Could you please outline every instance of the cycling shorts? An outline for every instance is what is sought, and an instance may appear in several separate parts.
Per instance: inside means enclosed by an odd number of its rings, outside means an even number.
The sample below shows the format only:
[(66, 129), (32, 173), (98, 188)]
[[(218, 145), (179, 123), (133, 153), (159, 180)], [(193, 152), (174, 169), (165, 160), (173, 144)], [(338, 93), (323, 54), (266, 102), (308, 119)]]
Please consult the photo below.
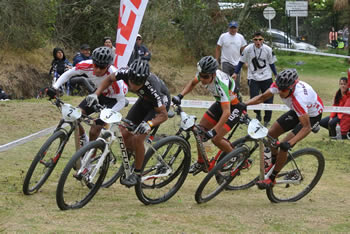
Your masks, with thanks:
[[(292, 130), (293, 134), (296, 135), (302, 128), (302, 126), (296, 113), (294, 110), (291, 110), (285, 113), (277, 119), (277, 121), (281, 127), (282, 127), (285, 132)], [(310, 123), (312, 128), (317, 125), (319, 125), (322, 115), (322, 113), (317, 116), (308, 118), (310, 119)]]
[[(222, 110), (220, 102), (214, 102), (205, 113), (203, 117), (204, 118), (214, 125), (216, 125), (218, 121), (219, 121), (222, 114)], [(228, 131), (230, 131), (233, 126), (238, 122), (242, 113), (242, 107), (239, 102), (238, 104), (230, 106), (231, 113), (228, 119), (224, 125), (224, 128)]]
[[(108, 108), (112, 108), (117, 102), (118, 101), (114, 98), (109, 98), (102, 95), (98, 96), (99, 104), (107, 107)], [(86, 99), (84, 99), (79, 105), (80, 108), (84, 110), (87, 115), (89, 115), (95, 112), (95, 111), (92, 107), (88, 107)], [(98, 119), (95, 121), (97, 125), (102, 125), (106, 124), (100, 119)]]
[[(126, 119), (127, 119), (131, 121), (136, 125), (138, 125), (143, 121), (147, 122), (155, 117), (157, 112), (156, 112), (154, 108), (156, 108), (151, 103), (146, 101), (143, 99), (139, 98), (131, 108), (128, 113), (126, 117)], [(166, 109), (168, 111), (170, 107), (170, 103), (168, 100), (166, 103), (165, 101)]]

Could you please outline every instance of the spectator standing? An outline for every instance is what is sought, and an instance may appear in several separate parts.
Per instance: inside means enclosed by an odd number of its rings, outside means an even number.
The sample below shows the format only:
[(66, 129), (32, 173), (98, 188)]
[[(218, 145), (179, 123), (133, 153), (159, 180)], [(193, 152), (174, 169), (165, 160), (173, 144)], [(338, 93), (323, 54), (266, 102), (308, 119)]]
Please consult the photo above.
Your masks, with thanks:
[(335, 31), (334, 27), (332, 27), (330, 32), (329, 33), (329, 43), (331, 44), (332, 48), (337, 48), (338, 44), (337, 39), (338, 41), (338, 35), (337, 31)]
[[(342, 113), (332, 112), (329, 116), (324, 118), (320, 120), (320, 125), (325, 128), (328, 129), (330, 138), (331, 137), (336, 137), (336, 128), (337, 124), (340, 124), (340, 122), (344, 114)], [(339, 88), (335, 96), (333, 106), (344, 106), (348, 97), (347, 94), (349, 93), (348, 90), (348, 79), (345, 77), (341, 77), (339, 81)]]
[(142, 44), (142, 36), (139, 34), (138, 33), (135, 44), (134, 49), (129, 60), (128, 64), (130, 64), (135, 60), (139, 58), (141, 58), (141, 60), (145, 60), (150, 61), (151, 57), (151, 53), (150, 52), (146, 46)]
[[(247, 43), (244, 37), (238, 32), (238, 28), (239, 24), (235, 21), (231, 21), (228, 25), (228, 31), (220, 35), (220, 36), (217, 42), (215, 57), (218, 62), (221, 63), (221, 67), (222, 71), (232, 76), (234, 72), (235, 68), (239, 62), (240, 56), (243, 50)], [(235, 92), (238, 93), (240, 86), (240, 76), (238, 73), (235, 80), (236, 88)]]
[(344, 49), (347, 49), (349, 44), (348, 45), (349, 40), (348, 42), (349, 38), (349, 33), (348, 26), (345, 26), (343, 30), (343, 37), (344, 45)]
[[(250, 94), (250, 99), (264, 92), (269, 89), (273, 82), (272, 73), (276, 76), (277, 74), (276, 69), (274, 64), (277, 60), (271, 48), (263, 43), (264, 39), (262, 32), (256, 32), (253, 36), (253, 42), (244, 48), (242, 55), (238, 64), (235, 68), (235, 70), (232, 76), (234, 80), (238, 75), (242, 66), (246, 63), (248, 64), (248, 83)], [(265, 111), (264, 120), (264, 124), (266, 128), (271, 120), (272, 111)], [(262, 119), (260, 110), (255, 110), (256, 117), (260, 122)], [(273, 104), (273, 95), (272, 97), (264, 101), (264, 103)]]
[(80, 52), (79, 52), (74, 56), (73, 61), (73, 66), (77, 66), (75, 65), (82, 61), (91, 59), (91, 49), (89, 45), (87, 44), (82, 44), (80, 48)]
[(114, 46), (113, 45), (112, 38), (107, 36), (108, 37), (104, 37), (103, 42), (104, 46), (111, 48), (113, 52), (113, 62), (114, 64), (115, 56), (115, 50), (116, 50)]

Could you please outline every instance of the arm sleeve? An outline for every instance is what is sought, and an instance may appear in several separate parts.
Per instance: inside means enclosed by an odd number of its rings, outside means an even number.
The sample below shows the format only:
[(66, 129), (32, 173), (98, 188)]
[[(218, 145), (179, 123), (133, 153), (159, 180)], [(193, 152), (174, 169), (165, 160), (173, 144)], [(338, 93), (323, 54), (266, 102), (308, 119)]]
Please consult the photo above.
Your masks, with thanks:
[(234, 73), (238, 74), (240, 71), (244, 63), (241, 61), (239, 61), (239, 62), (235, 69)]
[(277, 76), (277, 73), (276, 68), (274, 62), (273, 64), (269, 64), (270, 67), (274, 75)]
[(120, 93), (116, 95), (117, 102), (112, 108), (113, 111), (117, 111), (118, 113), (123, 107), (124, 109), (125, 103), (125, 95), (122, 93)]
[(147, 56), (143, 56), (142, 59), (149, 61), (151, 58), (151, 53), (148, 49), (147, 47), (143, 46), (142, 47), (144, 51), (144, 54), (148, 53), (148, 55)]
[(62, 74), (58, 79), (53, 86), (54, 89), (57, 89), (64, 84), (72, 77), (76, 75), (81, 75), (81, 72), (75, 68), (71, 68), (73, 69), (70, 69)]

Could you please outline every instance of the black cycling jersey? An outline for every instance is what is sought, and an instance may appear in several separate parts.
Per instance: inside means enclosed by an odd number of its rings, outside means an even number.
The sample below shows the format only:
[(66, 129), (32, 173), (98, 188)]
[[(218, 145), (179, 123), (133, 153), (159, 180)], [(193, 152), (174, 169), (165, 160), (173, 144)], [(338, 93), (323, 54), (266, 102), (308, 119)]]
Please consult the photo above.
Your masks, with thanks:
[[(156, 76), (156, 75), (151, 73), (149, 77), (147, 79), (145, 83), (136, 93), (139, 97), (140, 98), (149, 103), (154, 107), (160, 107), (163, 105), (168, 106), (170, 102), (170, 95), (168, 89), (163, 81)], [(128, 69), (124, 68), (126, 69), (119, 69), (117, 73), (116, 74), (116, 79), (119, 80), (124, 80), (125, 83), (128, 84)]]

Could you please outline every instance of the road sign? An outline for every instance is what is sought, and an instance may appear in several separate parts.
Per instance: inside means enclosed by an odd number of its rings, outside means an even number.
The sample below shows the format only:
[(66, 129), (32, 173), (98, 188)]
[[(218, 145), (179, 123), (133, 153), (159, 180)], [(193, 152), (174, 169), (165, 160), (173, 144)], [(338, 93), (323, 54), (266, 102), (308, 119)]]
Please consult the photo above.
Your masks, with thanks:
[(275, 12), (274, 8), (270, 7), (266, 7), (263, 11), (263, 15), (265, 19), (269, 20), (269, 28), (271, 32), (271, 21), (276, 15), (276, 10)]
[(272, 20), (276, 15), (276, 10), (275, 12), (274, 8), (270, 7), (266, 7), (263, 11), (263, 15), (265, 19), (270, 20)]
[(286, 15), (292, 17), (307, 17), (308, 15), (308, 1), (286, 1), (286, 5), (285, 7), (286, 11)]

